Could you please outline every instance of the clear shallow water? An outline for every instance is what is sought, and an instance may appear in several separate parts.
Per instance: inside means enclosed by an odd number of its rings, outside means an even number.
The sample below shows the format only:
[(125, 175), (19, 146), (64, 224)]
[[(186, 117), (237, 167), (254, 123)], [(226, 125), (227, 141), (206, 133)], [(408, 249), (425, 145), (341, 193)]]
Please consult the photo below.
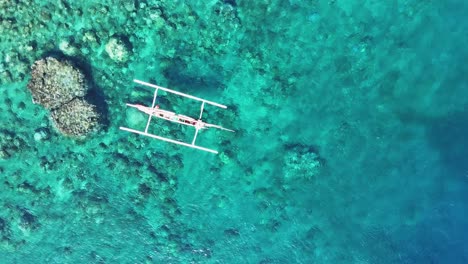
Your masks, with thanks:
[[(5, 263), (181, 263), (467, 263), (466, 210), (468, 168), (466, 147), (468, 139), (466, 60), (467, 26), (465, 19), (468, 6), (460, 0), (426, 4), (419, 1), (397, 1), (393, 4), (349, 1), (274, 1), (270, 3), (239, 1), (176, 1), (64, 4), (2, 1), (2, 36), (1, 52), (0, 123), (3, 148), (9, 147), (12, 156), (0, 160), (1, 185), (0, 249)], [(32, 103), (26, 86), (32, 62), (49, 54), (63, 56), (64, 51), (80, 64), (95, 85), (93, 95), (100, 98), (107, 112), (108, 127), (83, 141), (76, 141), (52, 132), (49, 140), (34, 141), (34, 130), (44, 126), (52, 130), (46, 110)], [(139, 117), (123, 106), (125, 102), (149, 102), (151, 92), (131, 84), (134, 77), (229, 105), (229, 110), (207, 109), (207, 119), (237, 130), (234, 134), (207, 131), (201, 135), (199, 144), (219, 150), (222, 154), (215, 156), (128, 134), (117, 129), (122, 125), (135, 125)], [(128, 39), (133, 48), (128, 61), (119, 63), (110, 59), (105, 49), (108, 39), (115, 34)], [(176, 110), (191, 107), (183, 101), (165, 102)], [(183, 138), (191, 132), (183, 130), (172, 135)], [(316, 167), (315, 153), (322, 166)]]

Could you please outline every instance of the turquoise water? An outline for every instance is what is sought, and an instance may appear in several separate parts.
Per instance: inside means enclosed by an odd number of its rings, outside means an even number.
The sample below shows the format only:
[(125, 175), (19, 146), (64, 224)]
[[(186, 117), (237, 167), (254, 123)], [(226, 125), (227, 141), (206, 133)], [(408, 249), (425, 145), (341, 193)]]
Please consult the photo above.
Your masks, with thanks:
[[(465, 218), (468, 195), (468, 67), (466, 63), (468, 56), (468, 2), (458, 0), (436, 1), (403, 0), (397, 1), (301, 0), (243, 1), (239, 0), (173, 1), (80, 1), (0, 1), (0, 148), (0, 263), (468, 263), (468, 224)], [(74, 60), (94, 84), (90, 95), (100, 106), (106, 119), (103, 129), (81, 141), (65, 137), (54, 130), (47, 110), (32, 103), (27, 86), (32, 62), (50, 55)], [(228, 105), (228, 110), (206, 107), (206, 120), (236, 130), (234, 134), (220, 131), (204, 131), (199, 136), (198, 145), (219, 150), (218, 156), (119, 131), (119, 125), (143, 130), (146, 118), (125, 107), (126, 102), (151, 104), (152, 91), (131, 82), (135, 78)], [(199, 107), (183, 99), (169, 96), (160, 99), (161, 105), (195, 117)], [(156, 122), (151, 130), (189, 141), (193, 130)], [(124, 58), (111, 57), (106, 47), (113, 37), (126, 41)], [(34, 134), (39, 128), (50, 131), (50, 138), (35, 141)]]

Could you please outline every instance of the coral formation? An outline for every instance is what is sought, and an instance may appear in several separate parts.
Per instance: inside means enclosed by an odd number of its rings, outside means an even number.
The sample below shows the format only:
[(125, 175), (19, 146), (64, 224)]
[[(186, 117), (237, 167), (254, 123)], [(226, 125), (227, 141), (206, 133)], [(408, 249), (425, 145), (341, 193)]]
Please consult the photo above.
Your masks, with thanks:
[(68, 61), (60, 61), (52, 57), (48, 57), (37, 61), (32, 65), (31, 78), (27, 87), (32, 92), (33, 102), (41, 105), (48, 109), (54, 109), (70, 101), (76, 97), (81, 97), (85, 96), (89, 88), (83, 73)]
[(105, 49), (110, 58), (114, 61), (119, 62), (124, 62), (128, 60), (131, 50), (131, 46), (129, 42), (125, 39), (121, 37), (117, 37), (115, 36), (110, 38), (105, 47)]
[(299, 177), (300, 178), (310, 179), (319, 173), (322, 165), (322, 162), (318, 154), (311, 147), (303, 146), (294, 146), (288, 149), (284, 157), (284, 176), (286, 179), (295, 178)]
[(24, 140), (17, 136), (12, 132), (7, 130), (1, 129), (0, 130), (0, 160), (3, 159), (7, 159), (9, 158), (13, 155), (21, 150), (25, 145), (25, 144)]
[(63, 53), (67, 55), (72, 56), (76, 55), (78, 52), (78, 48), (73, 45), (68, 39), (63, 39), (65, 40), (61, 40), (59, 44), (59, 48)]
[[(95, 106), (85, 101), (83, 97), (88, 93), (90, 85), (88, 83), (84, 74), (69, 61), (65, 60), (61, 61), (52, 57), (46, 57), (35, 62), (32, 67), (32, 76), (27, 88), (31, 91), (33, 98), (33, 102), (39, 104), (52, 111), (50, 116), (57, 130), (65, 135), (78, 137), (82, 137), (98, 128), (99, 124), (100, 116)], [(49, 135), (47, 130), (42, 129), (35, 131), (34, 140), (39, 141), (48, 139)]]
[(96, 130), (99, 126), (100, 117), (95, 106), (87, 102), (81, 98), (75, 98), (70, 102), (56, 109), (51, 112), (51, 118), (53, 121), (56, 128), (63, 134), (70, 136), (78, 137), (82, 137), (91, 132)]
[(49, 129), (45, 128), (46, 127), (43, 127), (36, 129), (34, 135), (34, 140), (37, 141), (41, 141), (48, 140), (50, 137), (50, 133)]

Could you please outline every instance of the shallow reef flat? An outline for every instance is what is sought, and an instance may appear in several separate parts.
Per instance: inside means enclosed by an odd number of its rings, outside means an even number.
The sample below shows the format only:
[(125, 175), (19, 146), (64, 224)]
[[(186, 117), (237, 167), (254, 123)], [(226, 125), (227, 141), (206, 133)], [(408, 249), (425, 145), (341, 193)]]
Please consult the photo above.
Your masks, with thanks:
[[(435, 1), (403, 0), (393, 1), (209, 0), (37, 1), (29, 0), (0, 0), (0, 254), (2, 263), (412, 263), (468, 263), (465, 219), (467, 186), (468, 104), (466, 73), (468, 4), (461, 1)], [(125, 107), (125, 103), (151, 104), (152, 91), (133, 84), (135, 78), (228, 105), (227, 111), (206, 107), (206, 120), (233, 129), (237, 132), (203, 131), (197, 144), (219, 150), (218, 156), (123, 132), (119, 125), (143, 130), (148, 117)], [(183, 99), (163, 93), (157, 103), (179, 113), (197, 117), (200, 108)], [(158, 121), (149, 131), (185, 141), (194, 131)], [(76, 115), (85, 108), (87, 115)]]

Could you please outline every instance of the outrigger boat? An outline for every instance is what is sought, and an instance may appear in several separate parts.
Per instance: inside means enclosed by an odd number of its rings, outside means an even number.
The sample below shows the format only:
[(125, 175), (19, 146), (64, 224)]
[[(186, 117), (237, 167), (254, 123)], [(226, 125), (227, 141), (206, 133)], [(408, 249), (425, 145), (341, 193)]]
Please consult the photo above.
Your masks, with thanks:
[[(227, 106), (200, 98), (163, 87), (152, 84), (135, 79), (134, 82), (149, 87), (154, 88), (155, 90), (151, 107), (137, 104), (125, 104), (128, 106), (136, 109), (148, 115), (148, 120), (144, 131), (137, 130), (125, 127), (120, 127), (120, 129), (129, 132), (146, 136), (171, 143), (197, 149), (217, 154), (219, 151), (199, 146), (195, 144), (199, 130), (214, 128), (231, 132), (235, 132), (234, 131), (221, 126), (207, 123), (201, 120), (205, 105), (207, 104), (226, 109)], [(156, 104), (158, 92), (160, 90), (191, 99), (201, 102), (200, 113), (198, 119), (193, 118), (185, 115), (177, 114), (173, 112), (161, 109)], [(147, 132), (153, 117), (184, 125), (190, 126), (195, 128), (195, 133), (192, 142), (188, 143), (152, 134)]]

